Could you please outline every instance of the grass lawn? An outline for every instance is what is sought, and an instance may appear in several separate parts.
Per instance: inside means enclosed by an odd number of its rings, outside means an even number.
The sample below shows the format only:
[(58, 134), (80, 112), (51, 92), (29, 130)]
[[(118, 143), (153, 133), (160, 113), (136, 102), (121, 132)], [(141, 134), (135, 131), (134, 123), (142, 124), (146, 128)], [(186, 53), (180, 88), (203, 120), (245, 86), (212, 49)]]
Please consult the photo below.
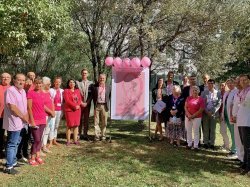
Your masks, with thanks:
[[(226, 158), (226, 154), (218, 151), (204, 150), (197, 152), (190, 150), (186, 150), (185, 147), (175, 148), (166, 143), (166, 141), (162, 142), (156, 141), (150, 142), (147, 137), (148, 133), (147, 126), (142, 126), (130, 121), (114, 121), (112, 125), (112, 143), (104, 142), (91, 142), (81, 141), (81, 146), (75, 146), (65, 147), (65, 138), (59, 139), (64, 144), (59, 147), (52, 147), (53, 153), (49, 154), (45, 160), (46, 164), (37, 167), (33, 167), (26, 165), (19, 169), (22, 172), (16, 176), (12, 176), (0, 173), (0, 186), (203, 186), (249, 186), (250, 182), (250, 177), (239, 175), (239, 170), (235, 161)], [(221, 136), (218, 132), (215, 145), (222, 145)], [(90, 133), (93, 134), (93, 126)], [(154, 125), (152, 125), (152, 130), (154, 129)], [(217, 133), (219, 128), (217, 125)]]

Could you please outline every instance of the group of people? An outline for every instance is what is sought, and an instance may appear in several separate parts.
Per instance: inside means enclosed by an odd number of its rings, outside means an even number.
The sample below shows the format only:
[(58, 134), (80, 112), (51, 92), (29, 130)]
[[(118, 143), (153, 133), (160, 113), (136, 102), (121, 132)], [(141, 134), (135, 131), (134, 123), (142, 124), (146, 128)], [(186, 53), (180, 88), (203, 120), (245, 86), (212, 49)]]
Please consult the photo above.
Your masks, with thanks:
[[(14, 174), (19, 173), (15, 168), (20, 166), (17, 160), (22, 160), (29, 163), (32, 166), (37, 166), (45, 163), (43, 157), (50, 153), (53, 145), (60, 146), (57, 140), (58, 132), (58, 128), (63, 113), (66, 121), (66, 147), (72, 144), (79, 145), (79, 138), (88, 140), (89, 119), (91, 104), (94, 103), (94, 117), (95, 141), (105, 141), (111, 89), (106, 83), (106, 74), (100, 74), (97, 83), (88, 80), (88, 70), (83, 68), (81, 72), (82, 78), (80, 82), (73, 79), (67, 81), (65, 89), (61, 89), (62, 81), (62, 77), (54, 77), (53, 83), (49, 77), (37, 77), (34, 72), (28, 72), (27, 76), (21, 73), (19, 73), (13, 76), (13, 84), (11, 84), (12, 76), (6, 72), (1, 75), (0, 96), (0, 156), (6, 158), (6, 166), (3, 173)], [(220, 126), (220, 132), (223, 138), (223, 149), (229, 152), (229, 157), (238, 158), (241, 162), (242, 173), (248, 173), (250, 168), (250, 75), (241, 75), (234, 79), (228, 79), (225, 83), (221, 83), (218, 89), (214, 81), (207, 74), (203, 76), (204, 84), (197, 86), (197, 75), (184, 76), (183, 81), (183, 85), (180, 86), (178, 82), (174, 81), (174, 73), (170, 71), (167, 76), (167, 80), (159, 78), (155, 87), (152, 91), (152, 98), (154, 106), (161, 102), (165, 102), (165, 107), (160, 111), (153, 111), (151, 119), (156, 122), (155, 139), (160, 132), (159, 140), (163, 140), (163, 134), (162, 123), (165, 123), (165, 131), (167, 138), (172, 145), (177, 147), (181, 145), (181, 140), (185, 140), (187, 144), (187, 149), (193, 149), (197, 151), (202, 144), (205, 149), (215, 149), (216, 124), (219, 122)], [(227, 128), (229, 132), (231, 140), (231, 148), (227, 132)], [(4, 142), (4, 134), (7, 134), (7, 140)], [(71, 135), (73, 132), (73, 141), (71, 141)], [(28, 153), (30, 143), (32, 147)], [(201, 130), (203, 136), (201, 142)]]
[[(152, 121), (156, 122), (156, 126), (154, 138), (157, 138), (158, 131), (160, 135), (159, 140), (163, 140), (163, 136), (162, 123), (164, 123), (166, 136), (170, 143), (176, 147), (180, 146), (182, 140), (186, 141), (186, 149), (193, 149), (197, 151), (201, 145), (206, 149), (215, 149), (216, 129), (216, 124), (220, 123), (220, 132), (223, 138), (223, 144), (221, 147), (224, 151), (228, 151), (228, 157), (240, 160), (240, 167), (243, 174), (249, 173), (250, 169), (250, 76), (246, 74), (242, 74), (234, 79), (229, 79), (217, 87), (214, 79), (212, 79), (206, 74), (203, 76), (204, 84), (200, 85), (197, 85), (197, 75), (185, 76), (183, 80), (183, 85), (180, 86), (178, 82), (174, 81), (174, 73), (169, 71), (166, 82), (163, 78), (159, 78), (155, 87), (152, 91), (152, 99), (154, 105), (160, 105), (160, 103), (164, 102), (166, 107), (162, 107), (161, 111), (157, 110), (153, 110), (151, 120)], [(227, 128), (230, 134), (231, 146), (227, 132)]]
[[(1, 74), (0, 97), (0, 153), (1, 158), (6, 158), (6, 164), (3, 173), (16, 174), (19, 172), (14, 168), (20, 167), (19, 160), (29, 163), (32, 166), (37, 166), (45, 163), (43, 159), (46, 153), (50, 153), (53, 145), (60, 146), (57, 140), (58, 133), (58, 129), (62, 115), (63, 114), (66, 120), (66, 147), (72, 144), (79, 145), (79, 137), (88, 141), (88, 123), (92, 99), (94, 104), (94, 115), (95, 141), (106, 140), (106, 130), (109, 106), (108, 104), (111, 92), (110, 86), (106, 85), (106, 74), (100, 74), (96, 84), (88, 80), (88, 69), (81, 70), (82, 80), (78, 81), (71, 79), (67, 81), (65, 90), (61, 88), (62, 82), (62, 77), (54, 77), (53, 83), (49, 77), (42, 77), (36, 76), (34, 72), (28, 72), (27, 76), (21, 73), (19, 73), (13, 76), (13, 84), (11, 84), (12, 76), (8, 73)], [(7, 134), (7, 141), (4, 140), (5, 134)], [(73, 141), (71, 141), (71, 135), (73, 131)], [(30, 153), (28, 150), (31, 143)]]

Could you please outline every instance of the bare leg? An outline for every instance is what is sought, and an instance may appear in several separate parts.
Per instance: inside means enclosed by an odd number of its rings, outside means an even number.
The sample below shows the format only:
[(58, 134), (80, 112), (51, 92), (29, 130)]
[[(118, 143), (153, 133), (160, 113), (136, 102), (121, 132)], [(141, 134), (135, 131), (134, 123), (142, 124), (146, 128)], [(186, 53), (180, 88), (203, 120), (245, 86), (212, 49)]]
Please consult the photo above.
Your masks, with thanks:
[(67, 142), (70, 142), (71, 133), (71, 129), (67, 127), (66, 134)]
[(47, 147), (49, 150), (52, 146), (53, 142), (53, 140), (49, 140), (49, 145), (48, 143)]
[(40, 158), (40, 152), (39, 150), (36, 154), (36, 157), (39, 158)]
[(180, 146), (180, 139), (177, 139), (177, 145)]
[(170, 144), (173, 144), (174, 143), (174, 139), (171, 138), (170, 140)]
[(158, 125), (156, 123), (155, 133), (154, 138), (158, 137), (157, 136), (158, 129)]
[(77, 142), (78, 140), (78, 127), (74, 127), (73, 130), (73, 136), (74, 142)]
[(56, 141), (56, 139), (57, 138), (53, 139), (52, 144), (57, 146), (61, 145)]
[(160, 136), (159, 140), (163, 140), (162, 127), (160, 122), (157, 122), (157, 128), (160, 134)]

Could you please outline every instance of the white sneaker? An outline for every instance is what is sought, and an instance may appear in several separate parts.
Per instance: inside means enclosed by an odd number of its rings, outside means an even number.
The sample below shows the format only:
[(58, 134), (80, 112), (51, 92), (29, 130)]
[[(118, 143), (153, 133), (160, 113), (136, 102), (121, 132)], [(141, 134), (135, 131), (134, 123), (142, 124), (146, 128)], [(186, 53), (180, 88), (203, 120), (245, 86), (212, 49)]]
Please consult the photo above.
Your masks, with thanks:
[(46, 148), (42, 148), (42, 151), (45, 153), (52, 153), (52, 151), (50, 151), (50, 150)]
[(227, 158), (232, 159), (238, 159), (238, 157), (236, 153), (235, 154), (231, 154), (227, 156)]
[(28, 159), (27, 159), (24, 157), (20, 158), (22, 159), (18, 159), (18, 161), (24, 163), (28, 163)]

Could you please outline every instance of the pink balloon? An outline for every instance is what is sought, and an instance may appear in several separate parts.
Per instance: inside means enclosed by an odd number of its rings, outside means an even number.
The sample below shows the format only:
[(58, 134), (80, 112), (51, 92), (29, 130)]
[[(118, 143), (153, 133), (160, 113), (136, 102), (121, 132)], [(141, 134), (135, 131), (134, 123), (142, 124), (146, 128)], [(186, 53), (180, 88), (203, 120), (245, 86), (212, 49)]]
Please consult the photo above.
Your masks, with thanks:
[(149, 67), (151, 64), (151, 60), (147, 57), (146, 56), (142, 58), (141, 63), (143, 67)]
[(108, 66), (112, 66), (113, 64), (113, 57), (107, 57), (105, 60), (105, 64)]
[(131, 63), (130, 64), (130, 59), (129, 58), (125, 58), (124, 60), (123, 58), (123, 67), (127, 68), (130, 67)]
[(137, 57), (136, 57), (132, 59), (131, 63), (132, 67), (138, 68), (139, 66), (140, 68), (141, 62), (140, 64), (140, 59)]
[(122, 62), (121, 58), (117, 57), (114, 59), (114, 66), (117, 67), (121, 67), (122, 66)]

